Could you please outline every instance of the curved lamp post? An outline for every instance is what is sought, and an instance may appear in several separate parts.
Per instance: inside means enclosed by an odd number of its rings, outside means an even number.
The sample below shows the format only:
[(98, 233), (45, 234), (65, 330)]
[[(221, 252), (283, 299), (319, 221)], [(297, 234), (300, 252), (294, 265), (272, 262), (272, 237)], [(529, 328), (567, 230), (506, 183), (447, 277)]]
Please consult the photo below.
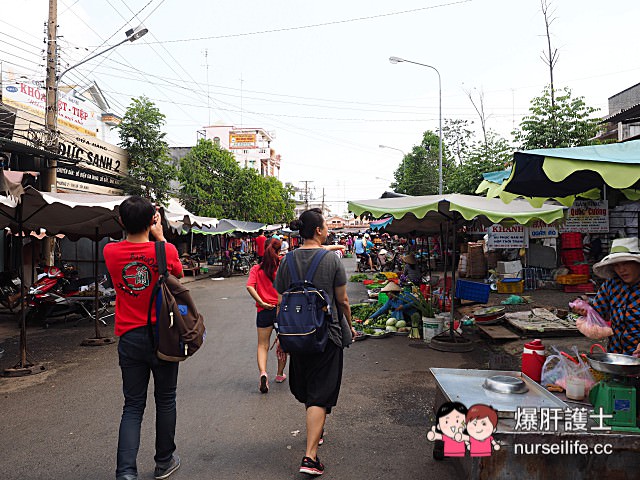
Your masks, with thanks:
[(402, 153), (403, 157), (402, 163), (403, 169), (403, 177), (406, 177), (406, 165), (405, 160), (404, 160), (407, 155), (404, 151), (398, 148), (384, 145), (380, 144), (379, 148), (385, 149), (383, 148), (394, 150), (399, 152)]
[[(141, 25), (125, 32), (126, 38), (120, 42), (90, 56), (78, 63), (67, 68), (55, 77), (55, 81), (52, 88), (47, 84), (47, 94), (45, 124), (45, 129), (49, 132), (53, 132), (53, 140), (49, 149), (56, 154), (58, 153), (57, 126), (58, 128), (58, 96), (59, 84), (63, 76), (71, 70), (97, 57), (106, 53), (127, 42), (133, 42), (145, 35), (149, 30), (145, 27)], [(43, 182), (44, 190), (49, 191), (54, 190), (57, 182), (57, 160), (52, 159), (47, 170), (46, 181)], [(51, 99), (48, 97), (52, 95)]]
[(434, 67), (430, 65), (404, 59), (397, 57), (393, 56), (389, 57), (389, 61), (393, 64), (401, 63), (403, 62), (410, 63), (430, 68), (436, 71), (438, 75), (439, 89), (439, 194), (442, 195), (443, 191), (443, 181), (442, 158), (442, 112), (441, 97), (442, 99), (441, 90), (441, 79), (440, 72)]
[(131, 29), (125, 32), (127, 38), (118, 43), (107, 48), (99, 52), (64, 70), (56, 79), (56, 96), (57, 94), (57, 88), (58, 84), (63, 76), (69, 71), (121, 45), (127, 42), (134, 42), (148, 33), (148, 29), (141, 25), (133, 29)]

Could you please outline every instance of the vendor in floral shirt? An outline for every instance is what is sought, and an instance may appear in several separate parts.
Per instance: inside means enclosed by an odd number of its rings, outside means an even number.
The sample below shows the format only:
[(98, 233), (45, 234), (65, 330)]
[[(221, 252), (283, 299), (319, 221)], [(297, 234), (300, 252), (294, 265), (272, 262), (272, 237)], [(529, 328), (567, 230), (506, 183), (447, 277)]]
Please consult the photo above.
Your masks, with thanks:
[(640, 248), (637, 238), (623, 238), (613, 240), (610, 254), (601, 261), (593, 266), (593, 270), (596, 275), (608, 279), (600, 288), (593, 302), (594, 309), (605, 319), (611, 322), (613, 333), (609, 340), (608, 352), (615, 353), (640, 356)]

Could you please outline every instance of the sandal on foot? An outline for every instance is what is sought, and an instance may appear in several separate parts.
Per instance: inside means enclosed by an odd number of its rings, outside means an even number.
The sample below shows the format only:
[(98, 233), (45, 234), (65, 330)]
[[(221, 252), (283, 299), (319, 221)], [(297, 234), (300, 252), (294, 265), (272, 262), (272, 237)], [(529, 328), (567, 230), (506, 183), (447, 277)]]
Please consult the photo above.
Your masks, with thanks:
[(269, 389), (268, 381), (268, 377), (266, 373), (262, 373), (260, 377), (259, 389), (261, 393), (265, 394), (268, 393)]
[(283, 373), (282, 375), (276, 375), (275, 379), (276, 383), (281, 383), (285, 381), (287, 377), (287, 375)]

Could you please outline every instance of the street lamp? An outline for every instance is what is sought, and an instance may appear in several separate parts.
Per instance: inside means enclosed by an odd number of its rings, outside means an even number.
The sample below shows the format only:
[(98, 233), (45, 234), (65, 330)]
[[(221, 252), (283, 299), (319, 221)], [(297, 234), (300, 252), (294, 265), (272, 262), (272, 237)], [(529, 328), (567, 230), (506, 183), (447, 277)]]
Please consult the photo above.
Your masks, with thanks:
[(403, 157), (402, 166), (403, 164), (403, 178), (404, 176), (406, 181), (406, 165), (405, 161), (406, 153), (402, 150), (395, 147), (386, 146), (381, 144), (380, 146), (379, 144), (379, 148), (385, 148), (394, 150), (399, 152), (402, 153)]
[(395, 150), (401, 152), (403, 155), (403, 159), (406, 155), (406, 153), (402, 150), (397, 148), (384, 145), (379, 145), (379, 148), (385, 148)]
[(430, 68), (436, 71), (438, 75), (439, 87), (439, 194), (442, 195), (443, 191), (443, 182), (442, 159), (442, 105), (441, 98), (442, 100), (441, 87), (441, 79), (440, 72), (433, 66), (413, 61), (400, 58), (399, 57), (391, 56), (388, 60), (393, 64), (401, 63), (403, 62), (410, 63)]
[(65, 70), (57, 77), (56, 82), (56, 97), (58, 84), (63, 76), (69, 71), (121, 45), (127, 42), (134, 42), (148, 33), (148, 29), (141, 25), (133, 29), (131, 29), (125, 32), (127, 38), (118, 43), (107, 48), (93, 55), (70, 67)]
[[(66, 69), (59, 75), (54, 78), (53, 86), (51, 87), (49, 75), (47, 78), (47, 96), (46, 101), (47, 105), (45, 121), (45, 127), (47, 131), (53, 133), (50, 149), (57, 156), (58, 145), (57, 134), (58, 106), (58, 90), (59, 84), (63, 76), (71, 70), (97, 57), (106, 53), (127, 42), (133, 42), (144, 36), (149, 30), (145, 27), (141, 25), (133, 29), (126, 31), (126, 39), (99, 52)], [(57, 161), (55, 158), (50, 161), (47, 173), (46, 179), (43, 186), (45, 191), (49, 191), (54, 190), (57, 182)]]

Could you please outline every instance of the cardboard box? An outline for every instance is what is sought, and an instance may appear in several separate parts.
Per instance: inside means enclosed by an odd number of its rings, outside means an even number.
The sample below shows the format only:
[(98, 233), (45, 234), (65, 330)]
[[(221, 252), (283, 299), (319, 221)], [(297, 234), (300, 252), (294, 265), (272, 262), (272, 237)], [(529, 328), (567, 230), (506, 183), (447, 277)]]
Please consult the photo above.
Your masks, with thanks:
[(511, 274), (515, 273), (515, 274), (519, 273), (522, 269), (522, 264), (520, 260), (515, 260), (517, 261), (512, 261), (508, 262), (500, 261), (497, 262), (497, 272), (500, 274)]

